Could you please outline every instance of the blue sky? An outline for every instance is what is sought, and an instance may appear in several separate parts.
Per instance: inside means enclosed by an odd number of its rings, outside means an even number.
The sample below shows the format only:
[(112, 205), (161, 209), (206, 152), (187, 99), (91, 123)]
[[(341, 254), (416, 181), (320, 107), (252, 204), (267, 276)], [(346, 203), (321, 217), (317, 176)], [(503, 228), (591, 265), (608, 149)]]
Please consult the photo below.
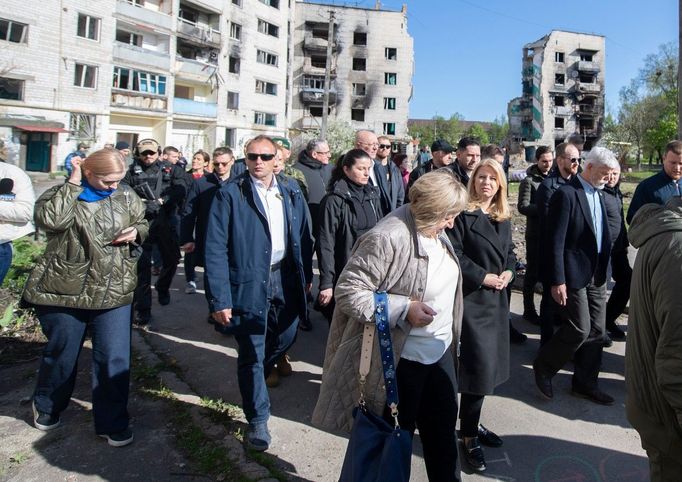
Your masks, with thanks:
[[(660, 44), (678, 40), (678, 2), (673, 0), (580, 0), (566, 1), (544, 0), (382, 0), (382, 7), (399, 10), (404, 2), (408, 4), (408, 30), (414, 39), (415, 57), (414, 93), (410, 106), (410, 118), (429, 118), (436, 114), (448, 117), (457, 111), (468, 120), (488, 121), (506, 113), (507, 102), (521, 93), (521, 57), (523, 45), (540, 38), (553, 29), (601, 34), (606, 37), (606, 91), (607, 105), (613, 113), (617, 113), (619, 89), (636, 76), (645, 56), (656, 51)], [(345, 2), (373, 8), (376, 0)]]

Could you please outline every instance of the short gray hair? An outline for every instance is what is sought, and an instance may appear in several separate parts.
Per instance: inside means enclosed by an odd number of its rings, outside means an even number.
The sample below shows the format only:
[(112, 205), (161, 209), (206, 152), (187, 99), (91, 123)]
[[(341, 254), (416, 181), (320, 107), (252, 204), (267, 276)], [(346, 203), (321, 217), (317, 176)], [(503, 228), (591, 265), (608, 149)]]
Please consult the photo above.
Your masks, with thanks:
[(611, 169), (620, 169), (620, 165), (615, 154), (609, 149), (602, 147), (594, 147), (585, 155), (585, 168), (589, 165), (593, 165), (597, 167), (605, 166)]
[(327, 144), (326, 140), (317, 138), (319, 139), (313, 139), (308, 142), (305, 149), (308, 154), (309, 154), (319, 149), (319, 147), (323, 144)]
[(409, 189), (410, 208), (418, 231), (423, 232), (433, 228), (450, 215), (457, 215), (466, 208), (467, 200), (467, 192), (457, 176), (450, 169), (442, 168), (422, 175)]

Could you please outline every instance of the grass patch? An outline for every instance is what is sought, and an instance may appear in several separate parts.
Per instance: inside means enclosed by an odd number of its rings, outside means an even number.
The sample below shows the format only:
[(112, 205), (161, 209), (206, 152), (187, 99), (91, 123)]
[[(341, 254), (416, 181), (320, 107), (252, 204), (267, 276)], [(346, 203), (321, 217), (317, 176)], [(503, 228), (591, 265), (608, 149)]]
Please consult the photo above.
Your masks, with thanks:
[(628, 182), (636, 184), (649, 177), (659, 172), (661, 168), (651, 169), (646, 169), (638, 170), (634, 170), (630, 172), (623, 172), (622, 175), (623, 182)]
[(258, 452), (250, 449), (246, 452), (251, 458), (270, 471), (271, 477), (283, 482), (289, 479), (288, 478), (287, 474), (278, 467), (276, 462), (274, 456), (271, 455), (264, 452)]

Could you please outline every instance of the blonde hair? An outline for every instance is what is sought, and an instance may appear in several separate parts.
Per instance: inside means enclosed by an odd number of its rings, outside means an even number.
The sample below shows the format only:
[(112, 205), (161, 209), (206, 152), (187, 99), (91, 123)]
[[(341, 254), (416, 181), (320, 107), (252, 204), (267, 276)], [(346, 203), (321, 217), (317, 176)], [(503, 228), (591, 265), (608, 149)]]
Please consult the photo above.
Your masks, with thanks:
[(502, 167), (499, 162), (490, 158), (485, 158), (474, 169), (470, 177), (467, 188), (469, 199), (467, 210), (473, 211), (481, 207), (483, 203), (476, 192), (475, 185), (475, 179), (481, 169), (487, 167), (492, 169), (497, 177), (498, 189), (492, 200), (488, 209), (488, 214), (492, 220), (499, 222), (512, 218), (507, 199), (507, 181)]
[(97, 176), (105, 176), (116, 173), (124, 173), (126, 168), (124, 156), (117, 149), (105, 148), (95, 152), (90, 155), (82, 162), (81, 167), (85, 173), (85, 169), (90, 173)]
[(418, 179), (409, 189), (410, 210), (414, 218), (417, 230), (421, 232), (429, 231), (449, 216), (458, 214), (465, 209), (467, 201), (467, 193), (457, 176), (448, 169), (439, 169), (425, 174)]

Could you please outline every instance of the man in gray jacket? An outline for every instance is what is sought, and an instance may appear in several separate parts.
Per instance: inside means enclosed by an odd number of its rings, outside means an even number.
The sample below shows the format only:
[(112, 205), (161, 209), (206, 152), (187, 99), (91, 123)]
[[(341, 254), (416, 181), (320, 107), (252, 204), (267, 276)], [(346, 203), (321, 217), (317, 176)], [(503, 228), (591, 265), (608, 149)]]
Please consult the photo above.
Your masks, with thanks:
[(630, 227), (629, 240), (638, 251), (632, 275), (630, 310), (630, 320), (625, 361), (627, 394), (626, 407), (628, 420), (640, 434), (642, 445), (649, 457), (651, 481), (679, 481), (682, 468), (682, 301), (679, 288), (682, 284), (682, 199), (674, 196), (664, 206), (649, 204), (642, 207), (633, 218)]

